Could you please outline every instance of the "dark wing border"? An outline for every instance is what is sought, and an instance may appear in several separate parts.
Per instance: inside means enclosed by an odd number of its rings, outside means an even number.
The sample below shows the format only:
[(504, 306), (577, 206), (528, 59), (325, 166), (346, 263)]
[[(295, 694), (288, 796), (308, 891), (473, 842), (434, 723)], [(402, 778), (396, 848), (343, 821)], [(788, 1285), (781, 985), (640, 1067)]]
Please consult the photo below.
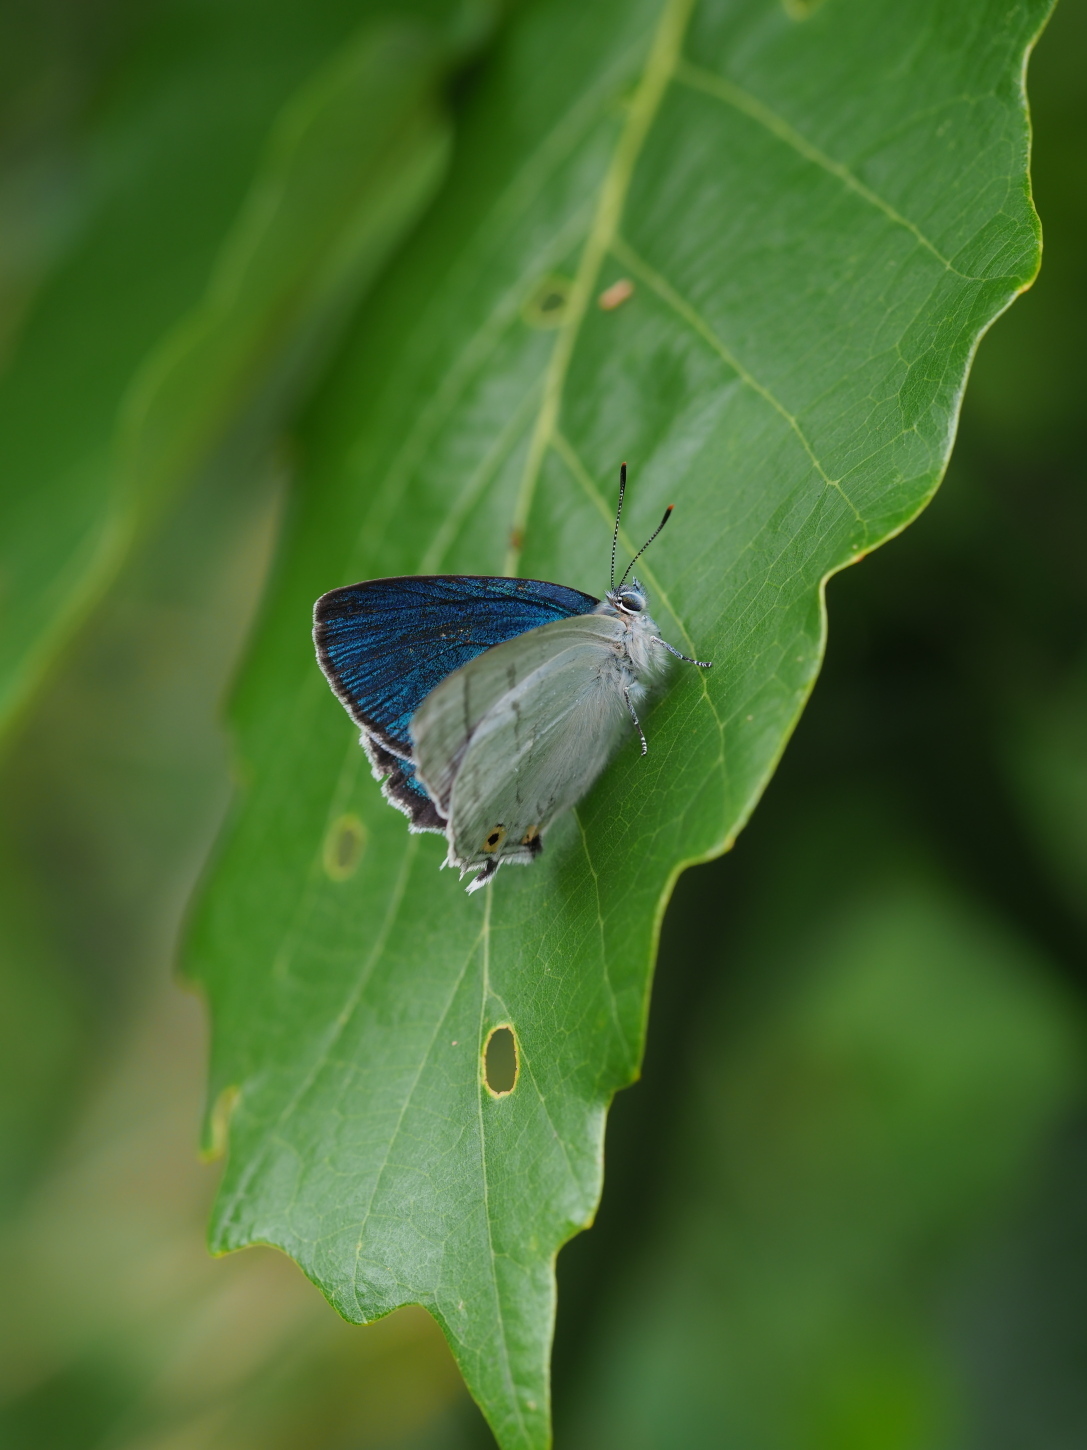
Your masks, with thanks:
[[(412, 713), (438, 683), (462, 664), (493, 646), (552, 620), (589, 613), (601, 602), (590, 594), (546, 581), (497, 576), (399, 576), (363, 581), (326, 592), (314, 604), (313, 637), (319, 664), (331, 688), (352, 719), (382, 747), (384, 756), (411, 762), (410, 741), (391, 735), (385, 725), (362, 708), (355, 694), (343, 683), (341, 670), (332, 657), (328, 636), (335, 621), (343, 616), (338, 611), (345, 599), (357, 603), (361, 591), (381, 589), (419, 595), (421, 608), (435, 603), (430, 595), (435, 586), (447, 586), (452, 596), (443, 602), (452, 608), (470, 605), (485, 607), (482, 617), (477, 612), (476, 623), (490, 626), (484, 638), (464, 642), (462, 657), (450, 666), (437, 669), (413, 702)], [(473, 596), (463, 586), (486, 586)]]
[(409, 831), (416, 833), (433, 832), (445, 835), (448, 823), (419, 781), (418, 788), (412, 788), (411, 780), (418, 781), (414, 764), (386, 750), (382, 744), (364, 729), (360, 736), (360, 743), (368, 758), (374, 778), (380, 782), (382, 793), (388, 802), (409, 818)]

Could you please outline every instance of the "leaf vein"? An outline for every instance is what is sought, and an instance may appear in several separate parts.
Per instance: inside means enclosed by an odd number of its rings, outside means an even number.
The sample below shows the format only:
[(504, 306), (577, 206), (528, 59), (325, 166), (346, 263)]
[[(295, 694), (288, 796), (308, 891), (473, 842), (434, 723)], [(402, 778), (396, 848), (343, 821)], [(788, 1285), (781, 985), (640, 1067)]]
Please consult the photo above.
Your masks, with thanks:
[(771, 108), (749, 92), (708, 70), (682, 59), (677, 66), (675, 80), (689, 88), (714, 97), (751, 118), (805, 159), (823, 169), (898, 226), (904, 229), (948, 271), (969, 280), (954, 265), (917, 226), (858, 178), (842, 163), (836, 161), (809, 141)]
[[(588, 471), (576, 450), (562, 431), (556, 429), (552, 442), (555, 450), (609, 527), (612, 523), (613, 517), (607, 504), (598, 491)], [(639, 568), (655, 594), (668, 610), (681, 634), (686, 648), (694, 655), (698, 654), (695, 643), (655, 572), (644, 556)], [(705, 672), (699, 670), (698, 677), (702, 696), (713, 717), (720, 736), (722, 752), (724, 747), (723, 725), (707, 685)], [(637, 547), (624, 530), (620, 527), (620, 540), (632, 555)]]
[(721, 358), (747, 386), (771, 406), (787, 424), (800, 443), (814, 468), (826, 486), (836, 490), (867, 532), (866, 522), (841, 485), (841, 480), (832, 478), (823, 465), (797, 419), (771, 390), (758, 380), (716, 334), (709, 324), (686, 299), (679, 294), (664, 277), (653, 268), (621, 237), (615, 236), (610, 249), (624, 267), (633, 272), (688, 324)]
[(270, 1128), (265, 1146), (255, 1154), (250, 1167), (242, 1176), (224, 1212), (224, 1222), (230, 1222), (238, 1205), (247, 1193), (250, 1185), (267, 1158), (274, 1139), (295, 1111), (326, 1065), (357, 1005), (374, 969), (382, 954), (404, 898), (411, 869), (417, 850), (418, 836), (409, 836), (400, 870), (374, 943), (363, 965), (355, 984), (336, 1018), (332, 1029), (310, 1067)]
[(559, 417), (565, 383), (582, 324), (602, 266), (616, 234), (635, 167), (666, 90), (675, 71), (694, 0), (665, 0), (638, 85), (599, 190), (594, 217), (581, 255), (562, 326), (558, 329), (545, 380), (544, 390), (511, 522), (510, 543), (503, 572), (513, 576), (517, 571), (539, 475)]
[(393, 1150), (415, 1093), (418, 1087), (438, 1036), (446, 1022), (466, 973), (485, 935), (485, 929), (481, 928), (480, 932), (473, 943), (452, 986), (447, 1000), (424, 1051), (420, 1056), (419, 1064), (403, 1101), (394, 1127), (386, 1143), (385, 1152), (365, 1209), (359, 1223), (352, 1278), (352, 1285), (357, 1307), (361, 1307), (359, 1300), (358, 1276), (365, 1231), (372, 1214), (373, 1206), (392, 1157)]
[(598, 874), (592, 861), (587, 839), (580, 813), (575, 806), (573, 813), (576, 820), (587, 865), (593, 882), (603, 978), (607, 989), (613, 1023), (619, 1043), (625, 1046), (625, 1039), (620, 1020), (617, 1000), (611, 979), (604, 928), (604, 922)]
[[(503, 1370), (508, 1392), (522, 1435), (526, 1441), (530, 1441), (514, 1383), (501, 1293), (498, 1282), (491, 1216), (486, 1135), (483, 1113), (483, 1084), (481, 1076), (477, 1084), (477, 1107), (479, 1130), (481, 1177), (483, 1190), (483, 1206), (495, 1307), (503, 1358)], [(487, 889), (482, 933), (483, 943), (483, 964), (478, 1050), (482, 1055), (487, 1002), (491, 995), (490, 976), (490, 954), (492, 890)]]

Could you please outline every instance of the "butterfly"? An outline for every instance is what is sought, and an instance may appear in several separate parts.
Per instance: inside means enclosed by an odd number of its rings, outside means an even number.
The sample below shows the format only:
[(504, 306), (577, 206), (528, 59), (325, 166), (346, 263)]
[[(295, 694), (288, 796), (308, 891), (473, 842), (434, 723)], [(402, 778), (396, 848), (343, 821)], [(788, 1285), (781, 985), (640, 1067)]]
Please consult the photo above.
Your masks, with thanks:
[(441, 832), (449, 843), (446, 863), (472, 875), (470, 894), (489, 882), (504, 862), (530, 864), (542, 850), (547, 829), (562, 812), (578, 802), (601, 773), (626, 732), (634, 728), (644, 756), (648, 748), (636, 708), (664, 677), (672, 657), (709, 669), (710, 662), (693, 660), (662, 639), (647, 610), (648, 598), (632, 567), (665, 526), (673, 506), (615, 584), (616, 548), (626, 486), (626, 463), (622, 464), (611, 555), (611, 584), (604, 601), (568, 587), (540, 580), (471, 576), (409, 576), (366, 581), (327, 592), (315, 602), (313, 631), (318, 661), (333, 690), (361, 730), (361, 742), (386, 798), (409, 817), (409, 830)]

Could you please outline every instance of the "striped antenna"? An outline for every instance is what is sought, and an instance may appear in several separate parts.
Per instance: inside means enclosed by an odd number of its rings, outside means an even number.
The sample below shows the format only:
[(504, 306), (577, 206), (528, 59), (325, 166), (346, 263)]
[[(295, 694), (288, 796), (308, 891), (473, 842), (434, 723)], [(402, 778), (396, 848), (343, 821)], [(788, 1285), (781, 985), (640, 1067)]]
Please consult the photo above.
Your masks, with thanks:
[(620, 469), (620, 479), (618, 504), (613, 535), (613, 541), (611, 555), (611, 590), (614, 591), (615, 585), (615, 568), (617, 541), (626, 486), (627, 464), (623, 462)]
[(661, 521), (656, 529), (634, 556), (620, 580), (618, 588), (621, 589), (637, 560), (657, 537), (663, 529), (672, 514), (674, 506), (670, 504), (667, 508)]

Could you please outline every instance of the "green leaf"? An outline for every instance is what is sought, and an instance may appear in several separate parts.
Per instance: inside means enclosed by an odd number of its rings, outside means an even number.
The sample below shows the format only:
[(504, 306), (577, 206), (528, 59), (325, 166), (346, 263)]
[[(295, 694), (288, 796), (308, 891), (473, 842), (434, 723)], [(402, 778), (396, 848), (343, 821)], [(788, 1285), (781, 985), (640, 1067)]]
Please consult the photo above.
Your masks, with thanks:
[[(946, 464), (969, 360), (981, 332), (1035, 274), (1039, 236), (1028, 193), (1023, 61), (1046, 5), (832, 0), (818, 9), (770, 3), (540, 0), (518, 13), (469, 101), (445, 193), (363, 314), (349, 351), (306, 425), (299, 504), (277, 588), (235, 706), (246, 790), (193, 929), (189, 968), (207, 987), (214, 1019), (210, 1138), (231, 1147), (211, 1236), (218, 1250), (267, 1240), (290, 1252), (345, 1316), (363, 1322), (415, 1301), (436, 1315), (504, 1450), (549, 1443), (548, 1364), (557, 1248), (591, 1220), (600, 1194), (606, 1104), (638, 1071), (657, 930), (672, 881), (685, 864), (726, 850), (756, 803), (812, 686), (824, 646), (823, 581), (908, 523), (933, 492)], [(355, 578), (418, 572), (522, 573), (602, 592), (619, 460), (631, 460), (628, 549), (674, 499), (677, 515), (641, 570), (666, 638), (716, 665), (707, 675), (682, 666), (647, 720), (648, 758), (628, 744), (589, 798), (554, 829), (540, 862), (467, 899), (435, 836), (413, 837), (380, 797), (350, 726), (315, 667), (307, 629), (313, 598)], [(482, 1053), (493, 1028), (515, 1031), (520, 1071), (514, 1091), (496, 1098), (482, 1082)], [(596, 299), (623, 277), (635, 292), (611, 310)]]
[(184, 6), (128, 66), (128, 89), (98, 131), (89, 188), (98, 190), (78, 245), (45, 290), (0, 393), (0, 439), (11, 481), (0, 502), (5, 594), (0, 622), (0, 725), (11, 724), (72, 632), (111, 581), (135, 541), (178, 491), (215, 465), (229, 478), (246, 472), (313, 372), (350, 307), (433, 192), (446, 159), (448, 126), (438, 113), (435, 91), (457, 48), (436, 27), (408, 20), (373, 22), (345, 40), (345, 17), (328, 8), (282, 3), (273, 9), (233, 7), (206, 30)]

